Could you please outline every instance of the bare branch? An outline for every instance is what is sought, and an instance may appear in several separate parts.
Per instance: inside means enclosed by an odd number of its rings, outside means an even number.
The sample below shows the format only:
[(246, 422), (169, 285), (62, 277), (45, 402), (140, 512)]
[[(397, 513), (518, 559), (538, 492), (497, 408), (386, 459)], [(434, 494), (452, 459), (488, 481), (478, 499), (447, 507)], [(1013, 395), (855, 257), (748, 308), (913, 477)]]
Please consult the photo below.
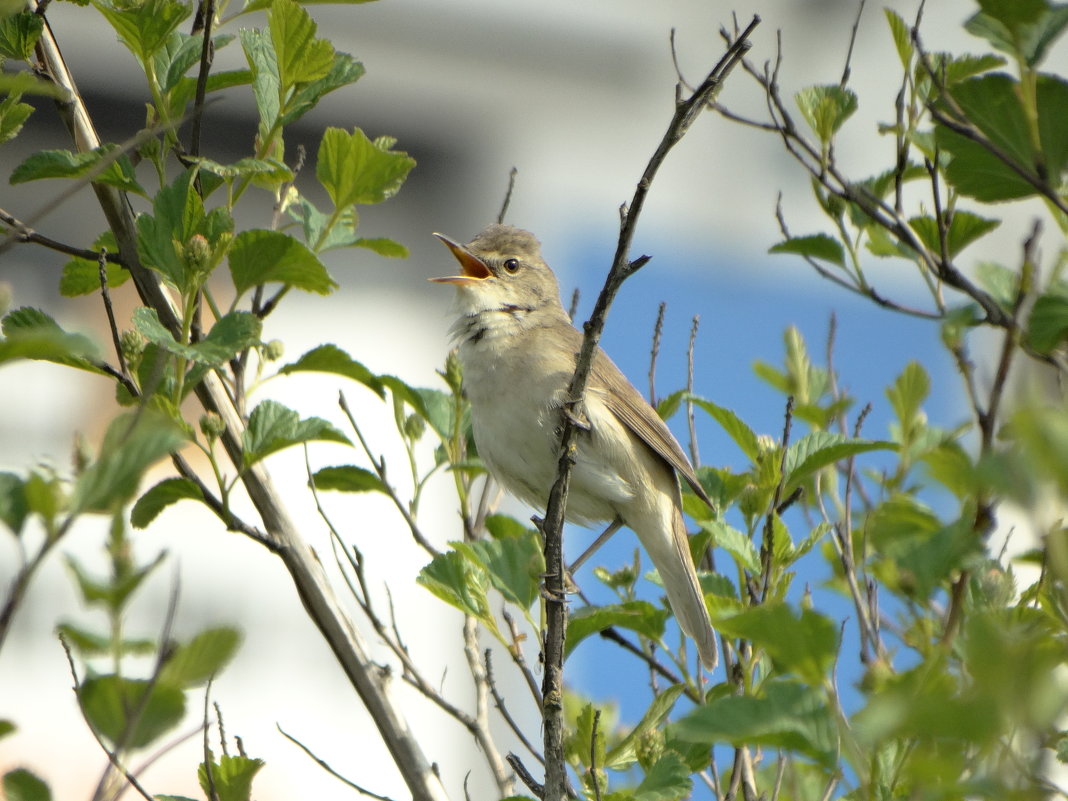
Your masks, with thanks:
[(623, 281), (646, 263), (648, 257), (630, 258), (629, 253), (637, 223), (651, 184), (669, 152), (714, 97), (725, 79), (751, 46), (747, 38), (760, 21), (755, 15), (751, 23), (688, 99), (676, 105), (675, 113), (662, 139), (639, 180), (631, 200), (621, 211), (621, 228), (612, 266), (589, 320), (584, 327), (584, 339), (564, 405), (557, 477), (551, 490), (542, 528), (545, 544), (546, 577), (545, 586), (547, 627), (544, 646), (545, 668), (543, 687), (544, 750), (546, 761), (546, 800), (555, 801), (564, 797), (566, 784), (563, 755), (562, 670), (566, 612), (562, 540), (561, 536), (577, 434), (575, 412), (582, 400), (592, 367), (593, 358), (603, 329), (608, 309)]

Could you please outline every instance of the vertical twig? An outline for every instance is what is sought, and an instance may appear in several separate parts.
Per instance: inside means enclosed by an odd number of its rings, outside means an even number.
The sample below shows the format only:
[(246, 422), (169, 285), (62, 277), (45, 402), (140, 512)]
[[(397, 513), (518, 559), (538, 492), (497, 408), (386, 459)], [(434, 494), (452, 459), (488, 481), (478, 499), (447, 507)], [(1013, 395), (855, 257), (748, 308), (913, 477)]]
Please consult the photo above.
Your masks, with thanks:
[(649, 404), (655, 409), (657, 405), (657, 397), (655, 387), (655, 380), (656, 366), (659, 353), (666, 308), (666, 302), (661, 301), (659, 305), (657, 317), (654, 326), (651, 348), (649, 369), (648, 373), (649, 389)]
[[(201, 51), (192, 118), (192, 126), (189, 151), (191, 156), (199, 156), (201, 151), (201, 139), (203, 112), (208, 78), (213, 61), (214, 51), (212, 39), (212, 29), (215, 13), (215, 0), (200, 0), (193, 32), (194, 36), (198, 31), (198, 26), (202, 26), (203, 41)], [(196, 178), (199, 187), (199, 172)]]
[(109, 327), (117, 357), (120, 372), (124, 377), (128, 376), (128, 370), (123, 350), (108, 286), (107, 265), (107, 252), (105, 248), (101, 248), (98, 258), (99, 274), (102, 298), (108, 320)]
[(695, 345), (701, 316), (695, 314), (692, 319), (692, 323), (687, 354), (687, 401), (686, 406), (689, 442), (690, 458), (695, 469), (700, 466), (700, 457), (696, 432), (695, 414), (693, 401), (695, 369)]
[(505, 195), (497, 217), (497, 224), (503, 224), (505, 218), (510, 204), (514, 189), (518, 171), (514, 165), (509, 172), (508, 182)]
[(563, 408), (557, 477), (551, 490), (541, 530), (544, 537), (546, 628), (544, 648), (543, 714), (546, 767), (545, 801), (560, 801), (566, 793), (566, 776), (563, 745), (564, 735), (562, 694), (563, 690), (562, 670), (567, 611), (565, 594), (562, 531), (571, 473), (576, 453), (576, 411), (581, 403), (592, 367), (593, 359), (609, 307), (624, 280), (641, 268), (649, 259), (644, 256), (631, 260), (629, 253), (637, 223), (652, 182), (670, 150), (685, 134), (696, 118), (708, 105), (726, 77), (751, 46), (747, 38), (759, 23), (759, 17), (754, 16), (750, 24), (687, 100), (677, 103), (675, 112), (665, 134), (642, 174), (629, 204), (621, 210), (621, 227), (612, 266), (590, 318), (584, 326), (584, 339)]

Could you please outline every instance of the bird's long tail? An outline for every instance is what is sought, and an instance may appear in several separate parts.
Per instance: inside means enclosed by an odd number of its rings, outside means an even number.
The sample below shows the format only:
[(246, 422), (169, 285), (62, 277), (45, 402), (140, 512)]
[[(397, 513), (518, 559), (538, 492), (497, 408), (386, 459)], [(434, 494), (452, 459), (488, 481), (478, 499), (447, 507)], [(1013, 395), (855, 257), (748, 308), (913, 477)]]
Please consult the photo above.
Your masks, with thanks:
[(658, 571), (667, 594), (670, 605), (683, 632), (695, 642), (702, 663), (706, 669), (713, 670), (718, 662), (718, 650), (715, 636), (688, 545), (688, 536), (679, 506), (675, 504), (671, 514), (671, 532), (664, 531), (662, 523), (653, 530), (646, 526), (633, 527)]

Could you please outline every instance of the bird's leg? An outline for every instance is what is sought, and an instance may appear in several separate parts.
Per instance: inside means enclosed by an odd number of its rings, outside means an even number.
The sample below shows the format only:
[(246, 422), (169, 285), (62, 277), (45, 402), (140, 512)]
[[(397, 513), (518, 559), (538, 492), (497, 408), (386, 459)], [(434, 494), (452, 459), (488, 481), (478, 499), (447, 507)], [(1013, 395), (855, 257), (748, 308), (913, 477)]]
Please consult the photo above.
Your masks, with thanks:
[(574, 574), (584, 562), (588, 560), (597, 549), (602, 545), (623, 525), (623, 521), (617, 516), (597, 538), (568, 568), (568, 573)]

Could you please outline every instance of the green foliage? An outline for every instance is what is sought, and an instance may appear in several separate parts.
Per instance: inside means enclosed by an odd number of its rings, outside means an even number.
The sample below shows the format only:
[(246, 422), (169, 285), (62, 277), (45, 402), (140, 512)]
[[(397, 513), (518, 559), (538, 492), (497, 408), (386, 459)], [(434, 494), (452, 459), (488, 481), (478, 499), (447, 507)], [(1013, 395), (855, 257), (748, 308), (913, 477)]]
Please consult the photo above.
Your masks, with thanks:
[(159, 482), (140, 497), (132, 508), (130, 518), (131, 524), (138, 528), (146, 528), (166, 507), (182, 499), (199, 500), (204, 500), (203, 494), (199, 487), (192, 481), (184, 478), (170, 478)]
[(296, 412), (275, 401), (263, 401), (251, 413), (244, 437), (244, 468), (248, 467), (271, 454), (294, 445), (315, 440), (350, 444), (347, 438), (327, 421), (316, 417), (301, 419)]
[(354, 380), (369, 388), (382, 398), (385, 394), (382, 382), (373, 373), (343, 350), (334, 344), (323, 344), (307, 352), (296, 361), (279, 369), (279, 374), (286, 375), (306, 371), (330, 373), (343, 376)]
[(306, 291), (326, 295), (338, 287), (317, 257), (304, 245), (289, 235), (277, 231), (259, 230), (246, 230), (236, 236), (229, 251), (229, 266), (234, 285), (239, 295), (256, 286), (274, 282), (282, 283)]
[[(685, 403), (717, 425), (736, 446), (731, 468), (707, 465), (697, 471), (714, 509), (686, 490), (692, 550), (729, 669), (706, 677), (695, 671), (658, 589), (648, 583), (640, 558), (591, 571), (610, 595), (602, 604), (571, 598), (565, 650), (571, 665), (599, 633), (631, 645), (612, 658), (636, 658), (654, 679), (637, 723), (620, 721), (610, 705), (570, 693), (540, 701), (566, 711), (565, 756), (586, 798), (674, 801), (694, 794), (694, 772), (707, 771), (742, 798), (1047, 798), (1042, 779), (1051, 758), (1066, 758), (1064, 656), (1068, 537), (1061, 523), (1048, 523), (1024, 562), (1041, 567), (1032, 578), (990, 548), (999, 508), (1068, 497), (1068, 419), (1062, 403), (1028, 391), (1011, 407), (1004, 376), (1026, 357), (1063, 377), (1068, 329), (1068, 292), (1057, 242), (1019, 235), (1024, 255), (1018, 265), (981, 260), (988, 233), (1007, 226), (999, 203), (1037, 197), (1063, 236), (1068, 165), (1068, 81), (1040, 68), (1068, 25), (1068, 6), (1041, 0), (979, 0), (965, 28), (988, 53), (930, 53), (897, 11), (884, 12), (900, 73), (900, 94), (880, 128), (891, 162), (873, 175), (849, 178), (835, 156), (838, 141), (854, 132), (859, 99), (845, 78), (794, 94), (801, 121), (768, 88), (774, 127), (807, 171), (827, 229), (793, 237), (785, 224), (771, 253), (803, 259), (839, 286), (890, 309), (932, 319), (962, 378), (971, 417), (936, 425), (927, 418), (932, 379), (921, 363), (885, 366), (887, 429), (875, 433), (829, 362), (821, 365), (795, 327), (785, 331), (782, 364), (754, 363), (753, 370), (782, 401), (789, 425), (769, 433), (751, 424), (746, 413), (678, 389), (657, 410), (667, 418)], [(537, 641), (545, 564), (539, 530), (495, 511), (473, 443), (458, 361), (450, 356), (433, 388), (377, 374), (340, 347), (323, 343), (284, 365), (268, 326), (291, 289), (325, 296), (338, 288), (321, 254), (345, 246), (369, 258), (407, 256), (404, 245), (360, 230), (361, 207), (390, 200), (416, 164), (390, 137), (369, 138), (360, 128), (323, 130), (312, 176), (286, 148), (288, 129), (327, 95), (360, 79), (364, 66), (323, 37), (305, 2), (250, 0), (238, 14), (264, 11), (262, 26), (212, 33), (215, 51), (240, 43), (243, 68), (200, 75), (203, 35), (182, 32), (194, 6), (178, 0), (93, 1), (145, 75), (147, 115), (132, 144), (38, 151), (8, 171), (12, 185), (49, 178), (71, 187), (91, 182), (117, 192), (136, 215), (132, 236), (108, 230), (64, 266), (59, 293), (74, 298), (101, 290), (100, 253), (128, 249), (170, 289), (174, 307), (151, 298), (114, 326), (121, 362), (39, 309), (19, 308), (3, 317), (0, 361), (43, 360), (113, 381), (123, 410), (111, 420), (99, 448), (80, 447), (72, 469), (42, 468), (0, 473), (0, 522), (25, 557), (15, 581), (21, 588), (84, 514), (108, 515), (107, 568), (67, 555), (71, 583), (91, 620), (65, 620), (56, 628), (75, 664), (76, 696), (88, 725), (120, 759), (157, 748), (202, 698), (201, 689), (231, 661), (241, 638), (230, 626), (146, 636), (124, 630), (134, 597), (161, 574), (162, 554), (141, 560), (126, 524), (143, 530), (178, 500), (203, 504), (227, 527), (261, 536), (239, 513), (240, 484), (265, 457), (291, 446), (323, 441), (358, 452), (325, 468), (309, 450), (308, 478), (329, 516), (329, 490), (386, 497), (429, 560), (417, 582), (494, 638), (526, 673), (523, 640)], [(342, 396), (351, 435), (258, 394), (264, 380), (312, 372), (352, 380), (382, 400), (404, 454), (387, 466)], [(259, 125), (246, 153), (225, 165), (180, 142), (201, 112), (197, 88), (244, 90), (254, 100)], [(204, 796), (247, 801), (262, 760), (207, 751), (197, 774)], [(380, 638), (402, 661), (412, 654), (366, 596), (365, 557), (333, 527), (339, 568)], [(11, 66), (0, 79), (0, 143), (16, 137), (33, 108), (22, 95), (65, 91)], [(419, 514), (423, 491), (434, 482), (452, 486), (464, 526), (463, 539), (441, 552), (420, 528), (443, 518)], [(0, 15), (0, 59), (33, 62), (44, 19), (19, 7)], [(872, 284), (867, 260), (892, 260), (926, 295), (904, 303)], [(5, 798), (38, 801), (51, 797), (44, 781), (17, 768), (1, 779)], [(206, 379), (228, 391), (234, 407), (186, 414)], [(131, 264), (107, 263), (102, 277), (110, 290), (127, 293)], [(136, 496), (148, 470), (174, 456), (180, 471)], [(248, 192), (265, 192), (274, 215), (257, 217), (241, 203)], [(974, 342), (979, 329), (999, 343), (990, 362)], [(847, 614), (829, 612), (828, 590), (852, 606)], [(405, 678), (424, 690), (431, 684), (405, 661)], [(321, 209), (301, 191), (315, 181)], [(855, 684), (848, 701), (838, 693), (844, 680)]]
[(46, 783), (30, 771), (23, 768), (17, 768), (5, 773), (0, 784), (3, 789), (5, 798), (9, 801), (51, 801), (52, 796)]

